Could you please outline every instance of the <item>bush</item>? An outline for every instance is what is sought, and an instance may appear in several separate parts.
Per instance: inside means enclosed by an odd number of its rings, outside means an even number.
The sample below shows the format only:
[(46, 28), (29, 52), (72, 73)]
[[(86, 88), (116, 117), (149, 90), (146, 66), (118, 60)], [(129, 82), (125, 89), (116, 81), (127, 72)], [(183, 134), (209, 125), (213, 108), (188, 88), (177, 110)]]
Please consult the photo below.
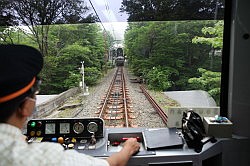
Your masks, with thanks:
[(191, 88), (194, 89), (203, 90), (208, 92), (215, 100), (218, 105), (219, 105), (220, 94), (221, 76), (221, 72), (215, 72), (211, 71), (201, 68), (198, 69), (199, 73), (201, 73), (201, 77), (197, 78), (191, 78), (188, 80), (188, 84), (189, 82)]
[(101, 77), (102, 73), (95, 67), (88, 67), (84, 69), (85, 75), (84, 79), (86, 80), (84, 80), (86, 84), (87, 85), (89, 86), (97, 84), (97, 82)]
[(172, 76), (177, 74), (178, 73), (175, 69), (167, 67), (161, 68), (163, 67), (157, 66), (159, 67), (153, 67), (153, 69), (148, 72), (146, 76), (147, 81), (148, 85), (149, 88), (154, 90), (163, 91), (161, 90), (166, 90), (173, 86), (173, 81), (171, 79)]

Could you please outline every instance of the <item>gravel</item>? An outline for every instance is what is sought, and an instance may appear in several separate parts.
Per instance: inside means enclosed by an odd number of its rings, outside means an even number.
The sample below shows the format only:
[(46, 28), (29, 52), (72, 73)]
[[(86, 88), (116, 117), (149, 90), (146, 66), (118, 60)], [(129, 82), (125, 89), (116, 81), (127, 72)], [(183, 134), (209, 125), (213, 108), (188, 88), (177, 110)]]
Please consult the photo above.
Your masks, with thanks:
[[(71, 117), (75, 115), (79, 118), (88, 117), (96, 117), (99, 115), (94, 112), (97, 112), (101, 101), (101, 98), (104, 97), (110, 85), (112, 79), (116, 70), (116, 67), (107, 73), (97, 86), (91, 87), (89, 89), (89, 95), (84, 97), (81, 93), (69, 99), (65, 105), (68, 105), (76, 102), (79, 106), (79, 101), (81, 101), (82, 105), (81, 107), (77, 107), (73, 109), (58, 110), (48, 117), (46, 118), (64, 118)], [(130, 97), (132, 101), (132, 106), (131, 110), (135, 112), (131, 113), (137, 118), (132, 119), (132, 123), (137, 126), (140, 127), (153, 128), (166, 127), (166, 126), (151, 105), (144, 95), (141, 91), (139, 83), (134, 83), (130, 82), (130, 79), (135, 77), (124, 67), (125, 77), (127, 84), (126, 84), (129, 91)]]

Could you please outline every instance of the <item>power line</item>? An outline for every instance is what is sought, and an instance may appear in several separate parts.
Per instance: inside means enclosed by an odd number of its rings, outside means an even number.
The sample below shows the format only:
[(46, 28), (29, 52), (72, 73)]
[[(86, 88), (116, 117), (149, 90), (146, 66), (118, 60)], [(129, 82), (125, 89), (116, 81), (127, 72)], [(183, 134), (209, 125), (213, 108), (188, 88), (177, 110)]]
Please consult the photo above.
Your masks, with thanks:
[(116, 41), (116, 36), (114, 32), (114, 28), (112, 23), (110, 19), (109, 18), (111, 18), (110, 10), (109, 6), (109, 2), (108, 4), (107, 0), (103, 0), (105, 1), (105, 7), (107, 12), (109, 16), (108, 19), (111, 24), (111, 27), (114, 38)]
[[(89, 2), (91, 5), (96, 15), (100, 21), (101, 24), (105, 32), (104, 36), (105, 47), (107, 48), (107, 53), (109, 49), (108, 50), (108, 46), (106, 42), (107, 42), (106, 35), (105, 34), (108, 34), (102, 22), (102, 21), (99, 16), (96, 10), (95, 9), (95, 8), (91, 0), (89, 0)], [(106, 55), (105, 58), (106, 59), (107, 59)]]
[(107, 33), (107, 32), (98, 14), (97, 11), (96, 11), (94, 6), (91, 0), (89, 0), (89, 2), (91, 5), (98, 19), (99, 19), (101, 24), (104, 29), (105, 32)]

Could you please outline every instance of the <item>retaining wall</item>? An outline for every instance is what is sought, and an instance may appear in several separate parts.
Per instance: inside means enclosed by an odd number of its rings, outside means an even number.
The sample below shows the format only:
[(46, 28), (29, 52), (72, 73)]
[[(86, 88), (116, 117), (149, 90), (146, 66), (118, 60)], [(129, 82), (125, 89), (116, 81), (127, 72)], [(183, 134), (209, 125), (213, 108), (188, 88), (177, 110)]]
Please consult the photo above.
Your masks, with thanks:
[(38, 105), (37, 106), (37, 110), (33, 115), (31, 118), (40, 118), (46, 116), (50, 114), (57, 108), (63, 104), (69, 97), (71, 97), (80, 92), (80, 88), (76, 87), (71, 89), (70, 89), (60, 94), (54, 98)]
[(199, 114), (203, 120), (203, 117), (214, 117), (216, 115), (220, 115), (220, 107), (186, 107), (172, 107), (170, 108), (164, 109), (164, 112), (167, 114), (168, 118), (167, 126), (170, 127), (174, 127), (181, 128), (182, 122), (183, 112), (185, 112), (191, 109), (195, 112)]

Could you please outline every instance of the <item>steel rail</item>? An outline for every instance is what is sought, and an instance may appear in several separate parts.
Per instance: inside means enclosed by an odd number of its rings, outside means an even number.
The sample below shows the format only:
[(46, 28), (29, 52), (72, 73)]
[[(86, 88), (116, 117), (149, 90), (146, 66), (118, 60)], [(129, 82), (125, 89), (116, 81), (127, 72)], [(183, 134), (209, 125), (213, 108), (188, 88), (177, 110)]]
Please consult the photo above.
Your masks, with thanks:
[(105, 119), (103, 120), (107, 122), (106, 125), (108, 127), (129, 127), (130, 125), (128, 111), (128, 106), (127, 97), (128, 99), (126, 88), (125, 77), (123, 71), (123, 67), (118, 67), (116, 72), (109, 87), (108, 91), (105, 96), (103, 100), (101, 108), (99, 112), (99, 117)]
[(125, 77), (123, 71), (122, 72), (122, 83), (123, 97), (124, 109), (125, 113), (124, 111), (125, 117), (125, 127), (129, 127), (128, 116), (127, 105), (127, 101), (126, 86), (125, 87), (126, 83)]
[(167, 125), (168, 117), (164, 111), (162, 109), (157, 103), (150, 95), (146, 90), (144, 87), (145, 86), (140, 86), (140, 88), (148, 100), (157, 112), (162, 119), (165, 124)]
[(105, 97), (104, 102), (102, 106), (99, 114), (99, 118), (101, 118), (103, 114), (105, 108), (107, 104), (108, 99), (111, 93), (111, 91), (115, 82), (117, 73), (118, 73), (118, 70), (116, 70), (116, 72), (112, 80), (108, 90)]

